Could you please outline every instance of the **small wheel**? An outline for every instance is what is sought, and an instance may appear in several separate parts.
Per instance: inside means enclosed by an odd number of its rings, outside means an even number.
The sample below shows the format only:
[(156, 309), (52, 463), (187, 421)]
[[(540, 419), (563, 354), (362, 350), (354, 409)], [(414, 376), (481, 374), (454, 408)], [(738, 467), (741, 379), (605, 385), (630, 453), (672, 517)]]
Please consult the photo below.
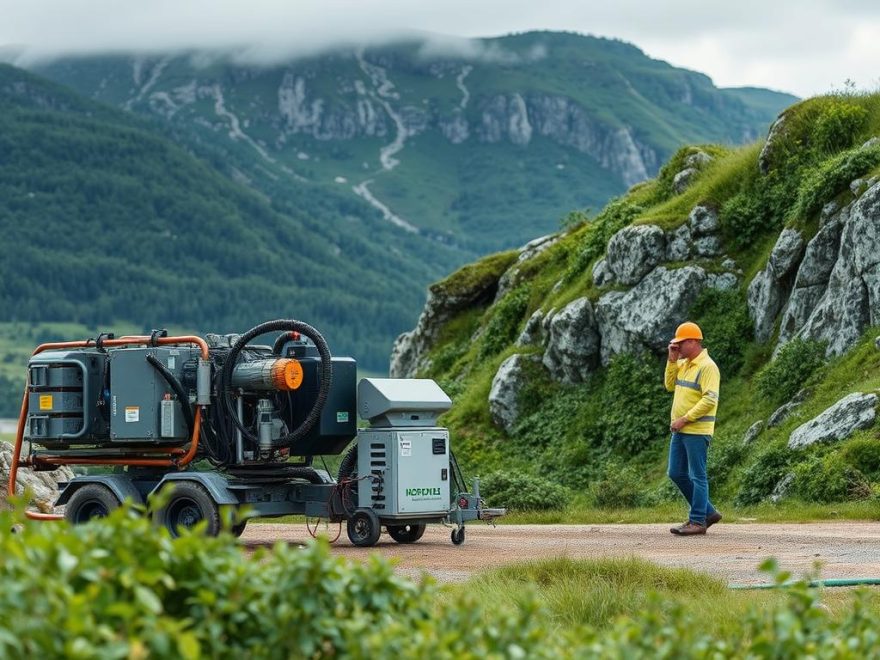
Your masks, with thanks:
[(465, 540), (465, 527), (461, 526), (451, 532), (451, 540), (454, 545), (462, 545)]
[(81, 487), (72, 495), (65, 508), (65, 519), (72, 524), (80, 524), (95, 518), (104, 518), (113, 510), (119, 507), (121, 503), (114, 493), (105, 484), (91, 483)]
[(173, 483), (171, 493), (165, 506), (155, 514), (156, 521), (161, 525), (167, 528), (173, 537), (178, 537), (180, 528), (190, 529), (203, 520), (207, 522), (205, 533), (211, 536), (215, 536), (220, 532), (221, 524), (219, 508), (205, 488), (199, 484), (187, 481)]
[(361, 547), (369, 547), (375, 545), (379, 539), (381, 531), (381, 524), (375, 512), (371, 509), (360, 508), (356, 510), (353, 516), (348, 520), (347, 527), (347, 533), (350, 540), (354, 545)]
[(388, 525), (387, 530), (390, 536), (397, 542), (403, 544), (409, 544), (418, 541), (423, 535), (426, 529), (426, 524), (406, 524), (404, 525)]

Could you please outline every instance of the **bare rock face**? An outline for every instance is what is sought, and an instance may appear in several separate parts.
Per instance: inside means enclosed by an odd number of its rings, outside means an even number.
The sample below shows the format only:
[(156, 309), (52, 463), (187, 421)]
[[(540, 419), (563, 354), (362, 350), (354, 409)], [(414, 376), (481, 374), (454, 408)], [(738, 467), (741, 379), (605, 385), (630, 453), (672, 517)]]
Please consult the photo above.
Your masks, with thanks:
[(654, 225), (627, 226), (616, 233), (610, 240), (607, 247), (606, 260), (608, 267), (620, 283), (630, 285), (637, 283), (664, 259), (666, 253), (665, 236), (662, 230)]
[(675, 193), (680, 194), (686, 190), (690, 185), (699, 171), (696, 167), (687, 167), (674, 175), (672, 186)]
[[(59, 494), (58, 483), (70, 481), (75, 476), (68, 466), (62, 466), (52, 472), (35, 472), (29, 469), (19, 469), (16, 481), (16, 494), (23, 494), (27, 488), (32, 494), (30, 505), (35, 506), (43, 513), (51, 513), (55, 502)], [(5, 501), (9, 480), (9, 474), (12, 462), (13, 446), (6, 442), (0, 441), (0, 488), (2, 488), (2, 499)]]
[(839, 441), (848, 437), (856, 430), (867, 428), (873, 425), (876, 415), (877, 395), (873, 393), (865, 393), (855, 392), (841, 399), (816, 417), (795, 429), (789, 437), (788, 448), (793, 449), (800, 449), (819, 442)]
[(719, 230), (720, 224), (717, 211), (710, 207), (702, 205), (698, 205), (693, 208), (688, 217), (688, 223), (693, 237), (699, 237), (708, 236), (714, 234)]
[(614, 282), (614, 275), (607, 263), (607, 259), (600, 259), (594, 266), (592, 272), (592, 279), (595, 286), (600, 287), (610, 284)]
[(522, 332), (516, 340), (516, 346), (524, 346), (533, 344), (537, 344), (541, 341), (542, 335), (542, 323), (544, 318), (542, 310), (538, 309), (529, 318)]
[(493, 380), (488, 400), (490, 413), (495, 424), (509, 433), (517, 422), (520, 414), (519, 395), (525, 380), (523, 366), (526, 362), (539, 360), (538, 356), (528, 356), (521, 354), (514, 354), (507, 358), (499, 367)]
[(680, 261), (684, 261), (690, 258), (691, 254), (691, 245), (692, 239), (690, 226), (687, 224), (683, 224), (670, 233), (667, 238), (666, 249), (666, 261), (673, 262)]
[(782, 231), (772, 251), (766, 267), (754, 277), (748, 288), (748, 306), (750, 315), (755, 325), (755, 337), (760, 341), (767, 341), (772, 334), (774, 322), (786, 299), (790, 288), (794, 269), (799, 263), (804, 250), (804, 241), (799, 231), (787, 228)]
[(548, 315), (545, 325), (546, 346), (542, 362), (553, 378), (559, 382), (572, 383), (583, 382), (596, 367), (598, 362), (600, 341), (593, 308), (588, 298), (582, 297), (570, 303), (552, 317)]
[[(784, 324), (785, 333), (780, 339), (784, 341), (794, 337), (826, 341), (828, 355), (839, 355), (855, 344), (868, 326), (880, 323), (880, 210), (880, 183), (875, 183), (847, 209), (842, 209), (837, 220), (829, 220), (812, 241), (811, 257), (799, 270), (796, 280), (797, 297), (789, 306)], [(836, 222), (840, 223), (839, 243), (836, 243)], [(833, 255), (834, 261), (825, 284), (824, 280)]]
[[(804, 256), (797, 273), (793, 290), (783, 313), (780, 328), (780, 345), (786, 343), (804, 326), (824, 294), (837, 259), (842, 225), (842, 215), (838, 214), (823, 225), (807, 245)], [(848, 216), (848, 208), (843, 216)]]
[(676, 327), (686, 315), (690, 307), (707, 284), (707, 275), (703, 269), (695, 266), (688, 266), (673, 270), (660, 266), (656, 268), (637, 285), (626, 292), (610, 292), (599, 298), (596, 313), (601, 341), (601, 363), (606, 366), (612, 357), (619, 353), (631, 353), (645, 350), (660, 351), (666, 346)]

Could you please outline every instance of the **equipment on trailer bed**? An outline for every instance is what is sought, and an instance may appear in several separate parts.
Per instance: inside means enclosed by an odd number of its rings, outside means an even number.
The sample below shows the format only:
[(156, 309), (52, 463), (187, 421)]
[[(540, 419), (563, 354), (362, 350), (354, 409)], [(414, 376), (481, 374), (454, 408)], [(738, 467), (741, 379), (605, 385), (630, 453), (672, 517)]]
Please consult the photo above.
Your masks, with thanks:
[[(18, 465), (49, 471), (60, 465), (114, 466), (113, 473), (78, 476), (65, 485), (55, 505), (65, 505), (64, 518), (75, 524), (106, 514), (127, 499), (146, 506), (150, 494), (166, 488), (170, 491), (153, 517), (175, 534), (204, 520), (209, 534), (221, 531), (220, 507), (245, 507), (262, 518), (296, 514), (347, 524), (348, 538), (357, 546), (373, 546), (378, 540), (383, 526), (397, 543), (417, 542), (430, 522), (452, 525), (452, 543), (464, 542), (464, 522), (480, 519), (491, 522), (506, 510), (484, 508), (477, 479), (470, 494), (450, 448), (448, 429), (437, 426), (437, 418), (452, 402), (434, 381), (425, 379), (362, 379), (358, 385), (354, 358), (331, 356), (327, 343), (315, 328), (296, 320), (278, 320), (262, 323), (243, 334), (169, 337), (165, 331), (119, 338), (104, 334), (91, 340), (43, 344), (36, 349), (28, 364), (28, 381), (22, 405), (8, 489), (14, 495)], [(313, 465), (314, 456), (339, 455), (349, 446), (336, 479)], [(261, 335), (280, 332), (272, 347), (249, 343)], [(31, 518), (57, 519), (62, 516), (27, 512)], [(357, 414), (370, 423), (368, 428), (357, 429)], [(240, 536), (247, 521), (238, 522), (231, 531)], [(21, 457), (24, 438), (30, 442), (27, 457)]]

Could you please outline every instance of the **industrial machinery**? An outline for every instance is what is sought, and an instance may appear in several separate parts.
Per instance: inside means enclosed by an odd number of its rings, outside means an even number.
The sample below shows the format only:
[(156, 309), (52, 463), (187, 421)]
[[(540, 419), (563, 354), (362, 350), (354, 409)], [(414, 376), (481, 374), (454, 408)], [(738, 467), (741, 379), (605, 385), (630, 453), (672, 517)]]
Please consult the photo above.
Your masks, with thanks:
[[(167, 488), (170, 492), (152, 516), (174, 534), (203, 521), (211, 535), (221, 531), (221, 507), (245, 507), (257, 516), (303, 515), (346, 524), (349, 539), (358, 546), (373, 546), (384, 528), (399, 544), (417, 542), (430, 522), (450, 525), (453, 544), (465, 541), (464, 522), (480, 519), (491, 522), (506, 511), (483, 507), (477, 479), (468, 491), (450, 448), (448, 429), (437, 426), (437, 418), (452, 402), (434, 381), (423, 379), (364, 379), (357, 383), (355, 359), (331, 356), (327, 343), (315, 328), (296, 320), (278, 320), (260, 324), (242, 335), (168, 336), (164, 330), (141, 336), (100, 335), (97, 339), (40, 345), (30, 360), (10, 478), (10, 493), (14, 493), (18, 465), (49, 471), (60, 465), (114, 466), (111, 472), (78, 476), (65, 485), (56, 504), (65, 506), (65, 518), (74, 524), (107, 514), (127, 498), (148, 507), (150, 494)], [(346, 451), (336, 479), (316, 467), (313, 459)], [(250, 343), (262, 335), (280, 333), (272, 346)], [(232, 531), (240, 536), (246, 523), (239, 518)], [(358, 430), (358, 412), (370, 427)], [(50, 514), (28, 513), (34, 518), (59, 518)], [(22, 458), (25, 438), (30, 449)]]

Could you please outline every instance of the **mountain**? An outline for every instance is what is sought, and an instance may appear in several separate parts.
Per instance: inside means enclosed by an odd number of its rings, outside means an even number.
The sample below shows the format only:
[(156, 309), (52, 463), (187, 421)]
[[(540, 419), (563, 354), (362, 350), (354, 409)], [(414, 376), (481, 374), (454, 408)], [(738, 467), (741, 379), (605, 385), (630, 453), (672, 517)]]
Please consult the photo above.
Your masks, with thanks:
[[(442, 275), (461, 255), (452, 249), (389, 227), (378, 214), (331, 190), (319, 196), (303, 193), (300, 205), (275, 204), (263, 194), (222, 174), (209, 160), (199, 158), (166, 137), (147, 120), (81, 97), (64, 87), (4, 64), (0, 69), (0, 227), (4, 237), (0, 262), (0, 321), (73, 321), (108, 330), (116, 322), (147, 329), (169, 325), (206, 331), (241, 332), (262, 320), (287, 316), (307, 320), (325, 333), (333, 351), (358, 357), (365, 368), (384, 371), (390, 338), (413, 323), (425, 284)], [(285, 185), (293, 198), (304, 185), (292, 180)]]
[(810, 99), (783, 111), (764, 142), (741, 148), (685, 147), (677, 152), (654, 179), (629, 190), (592, 217), (573, 213), (567, 228), (516, 250), (498, 253), (471, 264), (430, 287), (428, 301), (415, 328), (399, 337), (392, 356), (392, 375), (434, 377), (450, 392), (455, 404), (444, 419), (456, 437), (458, 455), (472, 472), (482, 475), (488, 501), (503, 491), (502, 504), (539, 508), (557, 500), (558, 483), (580, 504), (617, 508), (673, 501), (680, 497), (664, 474), (671, 398), (662, 385), (667, 343), (680, 322), (697, 320), (722, 374), (720, 406), (709, 458), (709, 474), (715, 503), (746, 505), (789, 498), (822, 502), (872, 499), (880, 489), (880, 445), (876, 420), (880, 363), (880, 95), (841, 95)]
[(177, 141), (216, 150), (218, 167), (285, 208), (296, 208), (304, 199), (338, 192), (381, 213), (389, 224), (438, 244), (456, 246), (472, 256), (516, 246), (559, 227), (559, 220), (572, 209), (601, 208), (609, 198), (656, 174), (659, 166), (683, 144), (709, 142), (739, 144), (757, 139), (780, 110), (795, 100), (793, 96), (757, 89), (718, 90), (706, 76), (651, 59), (634, 46), (618, 41), (563, 33), (535, 32), (498, 38), (452, 42), (435, 37), (358, 50), (342, 49), (277, 64), (247, 64), (246, 56), (199, 52), (150, 57), (104, 56), (60, 60), (38, 67), (37, 71), (94, 99), (161, 121)]

